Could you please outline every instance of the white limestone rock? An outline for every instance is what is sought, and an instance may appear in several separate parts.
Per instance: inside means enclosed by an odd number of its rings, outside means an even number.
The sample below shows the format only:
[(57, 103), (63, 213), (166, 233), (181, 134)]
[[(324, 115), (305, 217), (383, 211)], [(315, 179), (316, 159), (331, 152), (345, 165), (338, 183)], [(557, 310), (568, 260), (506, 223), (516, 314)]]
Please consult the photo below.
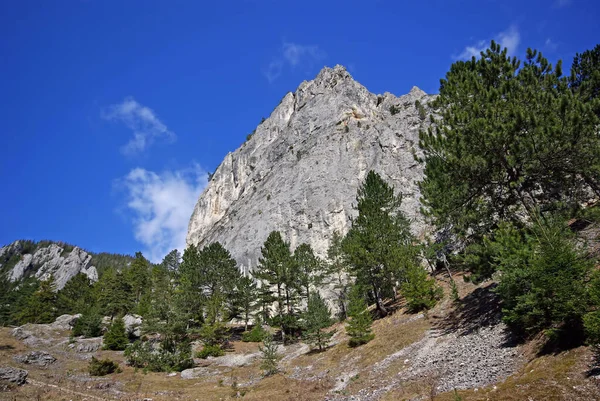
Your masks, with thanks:
[[(293, 248), (304, 242), (310, 244), (319, 256), (325, 256), (333, 232), (346, 233), (356, 213), (352, 206), (355, 202), (357, 189), (370, 169), (375, 170), (403, 196), (402, 209), (412, 221), (412, 231), (420, 237), (429, 230), (420, 212), (418, 181), (423, 177), (423, 166), (415, 161), (414, 155), (422, 155), (418, 145), (418, 132), (428, 125), (427, 105), (434, 97), (415, 87), (406, 95), (397, 97), (389, 93), (377, 96), (351, 78), (343, 66), (323, 69), (314, 80), (302, 83), (294, 93), (287, 93), (268, 119), (259, 125), (250, 139), (234, 152), (226, 156), (197, 202), (189, 223), (187, 243), (202, 246), (218, 240), (226, 247), (245, 271), (257, 265), (261, 247), (271, 230), (279, 230)], [(424, 105), (425, 115), (415, 106), (417, 101)]]

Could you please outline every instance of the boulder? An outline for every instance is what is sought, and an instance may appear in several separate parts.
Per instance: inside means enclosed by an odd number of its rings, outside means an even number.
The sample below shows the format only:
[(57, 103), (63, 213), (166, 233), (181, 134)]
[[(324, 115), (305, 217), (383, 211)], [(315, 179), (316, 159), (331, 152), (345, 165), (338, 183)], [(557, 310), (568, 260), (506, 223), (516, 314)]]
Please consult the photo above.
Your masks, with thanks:
[(132, 333), (134, 336), (139, 337), (141, 336), (142, 317), (138, 315), (132, 314), (128, 314), (123, 317), (124, 324), (127, 333)]
[(21, 385), (25, 384), (28, 376), (28, 371), (21, 369), (9, 367), (0, 367), (0, 382)]
[(70, 330), (74, 326), (76, 321), (81, 317), (81, 314), (77, 314), (73, 315), (64, 314), (56, 318), (56, 320), (52, 324), (53, 328), (60, 330)]
[(34, 365), (45, 367), (55, 362), (56, 358), (47, 352), (43, 351), (32, 351), (26, 354), (18, 355), (13, 358), (16, 362), (25, 364)]
[(75, 342), (68, 345), (68, 347), (76, 352), (81, 353), (86, 353), (95, 352), (102, 347), (102, 337), (97, 337), (93, 338), (87, 338), (79, 339)]
[(206, 367), (197, 367), (195, 368), (187, 369), (182, 371), (181, 374), (181, 378), (184, 379), (195, 379), (197, 378), (209, 376), (214, 374), (215, 370), (210, 369)]

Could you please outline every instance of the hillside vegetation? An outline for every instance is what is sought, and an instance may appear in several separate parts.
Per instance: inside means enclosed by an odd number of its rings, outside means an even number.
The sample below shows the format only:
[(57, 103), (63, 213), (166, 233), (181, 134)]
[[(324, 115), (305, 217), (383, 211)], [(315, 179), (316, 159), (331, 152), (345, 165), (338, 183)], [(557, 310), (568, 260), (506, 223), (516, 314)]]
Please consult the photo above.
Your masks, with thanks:
[[(95, 255), (104, 272), (94, 285), (79, 275), (56, 293), (52, 280), (2, 284), (3, 324), (30, 323), (12, 332), (31, 347), (47, 349), (58, 355), (58, 370), (31, 369), (32, 386), (11, 389), (16, 398), (34, 398), (42, 388), (60, 399), (62, 390), (70, 397), (181, 399), (218, 399), (231, 398), (287, 400), (482, 399), (599, 399), (595, 347), (600, 344), (600, 274), (597, 267), (600, 173), (600, 46), (575, 56), (570, 75), (563, 74), (561, 61), (553, 67), (540, 52), (530, 49), (522, 62), (494, 42), (479, 58), (454, 63), (441, 83), (439, 96), (432, 102), (431, 127), (419, 134), (425, 177), (419, 184), (424, 214), (432, 227), (431, 238), (417, 238), (411, 233), (409, 220), (402, 211), (402, 194), (375, 171), (368, 171), (357, 192), (354, 217), (347, 233), (335, 233), (325, 259), (318, 256), (308, 243), (292, 247), (277, 230), (264, 239), (257, 268), (245, 276), (228, 250), (218, 242), (169, 253), (160, 264), (151, 264), (140, 252), (124, 267), (122, 258)], [(3, 329), (3, 359), (25, 349)], [(62, 313), (77, 314), (70, 332), (50, 323)], [(103, 332), (103, 350), (81, 350)], [(103, 379), (89, 377), (89, 373), (113, 371)], [(129, 323), (139, 318), (138, 328)]]

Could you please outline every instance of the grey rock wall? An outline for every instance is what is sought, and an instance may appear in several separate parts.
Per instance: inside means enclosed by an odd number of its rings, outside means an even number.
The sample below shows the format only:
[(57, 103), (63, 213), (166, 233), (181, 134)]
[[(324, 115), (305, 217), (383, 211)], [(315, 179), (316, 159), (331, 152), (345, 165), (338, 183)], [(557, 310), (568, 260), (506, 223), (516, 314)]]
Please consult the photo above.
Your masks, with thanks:
[[(189, 223), (187, 243), (202, 246), (219, 240), (244, 269), (251, 269), (257, 264), (262, 244), (272, 230), (279, 230), (293, 248), (304, 242), (309, 243), (319, 255), (325, 256), (333, 232), (346, 233), (350, 226), (357, 189), (369, 170), (374, 169), (404, 197), (402, 209), (412, 221), (412, 231), (420, 237), (428, 230), (419, 211), (419, 192), (416, 182), (422, 178), (423, 170), (413, 156), (422, 154), (418, 147), (418, 131), (428, 125), (427, 104), (434, 98), (415, 87), (406, 95), (397, 97), (389, 93), (374, 95), (353, 79), (343, 66), (323, 69), (314, 80), (302, 83), (294, 93), (287, 93), (267, 120), (259, 125), (250, 139), (234, 152), (226, 156), (197, 202)], [(417, 102), (424, 106), (420, 112)]]

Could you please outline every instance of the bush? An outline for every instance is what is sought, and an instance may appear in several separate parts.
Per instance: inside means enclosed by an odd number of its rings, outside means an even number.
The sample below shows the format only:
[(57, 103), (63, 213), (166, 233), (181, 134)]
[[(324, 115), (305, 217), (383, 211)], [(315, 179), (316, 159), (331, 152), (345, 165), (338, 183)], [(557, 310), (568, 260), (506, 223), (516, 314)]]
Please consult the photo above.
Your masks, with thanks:
[(104, 335), (103, 340), (103, 348), (109, 350), (124, 350), (127, 346), (129, 344), (129, 340), (126, 331), (124, 322), (122, 318), (117, 318), (112, 322), (107, 331)]
[(191, 347), (189, 341), (183, 341), (176, 344), (169, 341), (165, 341), (155, 348), (151, 342), (143, 342), (138, 340), (131, 345), (126, 349), (124, 354), (128, 365), (138, 368), (142, 368), (147, 371), (160, 372), (179, 371), (193, 367), (193, 361), (191, 357)]
[(221, 347), (217, 345), (213, 345), (205, 344), (202, 349), (198, 353), (197, 351), (196, 357), (203, 359), (210, 357), (208, 356), (217, 357), (224, 355), (224, 351)]
[(90, 376), (104, 376), (113, 373), (121, 373), (121, 369), (117, 363), (109, 359), (98, 360), (97, 358), (93, 357), (89, 363), (88, 368)]
[(244, 332), (242, 335), (242, 341), (245, 342), (262, 342), (265, 337), (268, 333), (267, 332), (262, 326), (261, 324), (255, 324), (252, 329), (252, 330)]

